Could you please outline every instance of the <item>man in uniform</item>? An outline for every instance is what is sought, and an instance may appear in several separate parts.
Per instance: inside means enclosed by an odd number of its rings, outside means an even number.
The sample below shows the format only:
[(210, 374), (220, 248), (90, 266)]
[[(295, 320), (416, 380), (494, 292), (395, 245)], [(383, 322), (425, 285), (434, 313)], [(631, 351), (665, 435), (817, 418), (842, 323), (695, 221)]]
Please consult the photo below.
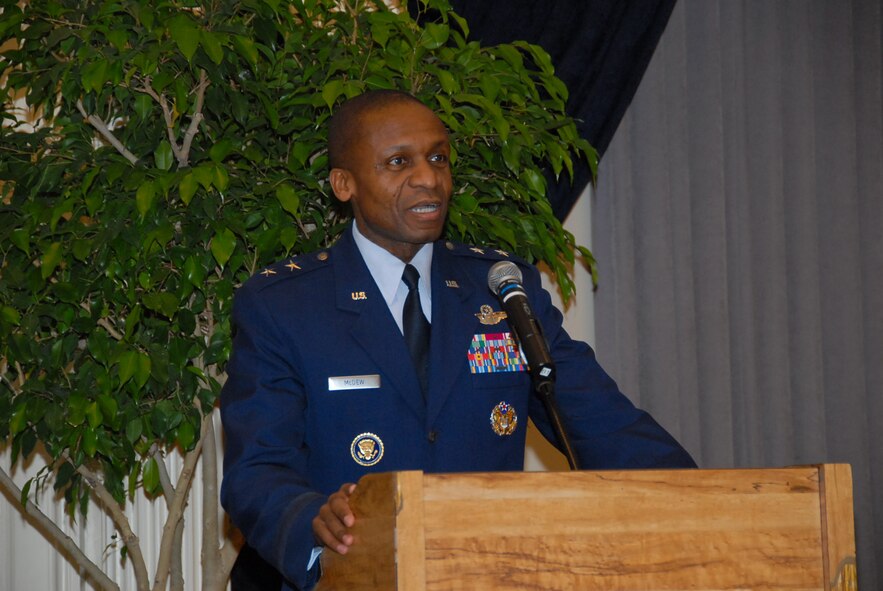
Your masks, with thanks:
[(487, 286), (488, 269), (499, 260), (513, 260), (523, 272), (523, 284), (545, 333), (558, 372), (556, 394), (582, 468), (694, 467), (687, 452), (647, 414), (635, 408), (598, 364), (589, 346), (568, 337), (534, 266), (494, 247), (472, 247), (441, 240), (452, 188), (448, 134), (438, 117), (414, 97), (397, 91), (372, 91), (346, 102), (335, 114), (329, 129), (330, 184), (337, 198), (351, 205), (355, 221), (332, 248), (278, 262), (259, 273), (238, 290), (234, 307), (234, 347), (221, 400), (226, 442), (222, 503), (253, 548), (284, 575), (284, 589), (308, 589), (317, 579), (316, 555), (321, 546), (344, 554), (353, 541), (348, 531), (355, 521), (347, 501), (360, 477), (370, 472), (418, 469), (430, 472), (522, 470), (527, 416), (554, 443), (554, 433), (540, 399), (532, 395), (531, 380), (497, 301)]

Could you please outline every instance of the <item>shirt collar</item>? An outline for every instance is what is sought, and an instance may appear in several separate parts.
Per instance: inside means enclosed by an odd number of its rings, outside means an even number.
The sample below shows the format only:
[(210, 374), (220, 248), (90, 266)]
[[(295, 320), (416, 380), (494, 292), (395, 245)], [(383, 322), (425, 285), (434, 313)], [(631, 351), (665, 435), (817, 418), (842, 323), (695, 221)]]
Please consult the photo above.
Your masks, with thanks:
[[(402, 276), (405, 266), (403, 261), (385, 249), (365, 237), (358, 229), (357, 223), (353, 220), (352, 230), (355, 243), (383, 297), (388, 306), (392, 306), (393, 301), (402, 283)], [(410, 262), (416, 268), (420, 275), (419, 288), (422, 300), (428, 302), (431, 296), (430, 278), (433, 249), (433, 243), (430, 242), (421, 247)]]

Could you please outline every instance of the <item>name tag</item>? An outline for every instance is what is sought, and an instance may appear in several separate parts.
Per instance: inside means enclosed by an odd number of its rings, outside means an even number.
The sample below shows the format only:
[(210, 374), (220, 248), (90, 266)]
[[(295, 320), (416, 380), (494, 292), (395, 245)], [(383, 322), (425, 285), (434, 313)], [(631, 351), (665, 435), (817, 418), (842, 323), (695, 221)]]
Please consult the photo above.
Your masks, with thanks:
[(368, 389), (373, 389), (380, 388), (381, 383), (379, 374), (371, 375), (339, 376), (328, 378), (328, 385), (329, 391)]

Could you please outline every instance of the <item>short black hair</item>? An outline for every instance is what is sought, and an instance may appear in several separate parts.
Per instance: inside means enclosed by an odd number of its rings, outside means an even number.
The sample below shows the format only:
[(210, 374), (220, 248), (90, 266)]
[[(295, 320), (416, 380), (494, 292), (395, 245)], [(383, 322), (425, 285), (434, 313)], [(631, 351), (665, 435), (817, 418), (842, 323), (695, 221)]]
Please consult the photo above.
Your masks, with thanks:
[(341, 104), (330, 119), (328, 131), (328, 156), (330, 168), (347, 168), (349, 161), (349, 147), (355, 143), (361, 130), (360, 121), (363, 115), (374, 110), (402, 102), (411, 102), (426, 107), (424, 103), (409, 93), (402, 91), (390, 89), (380, 89), (368, 91), (348, 100)]

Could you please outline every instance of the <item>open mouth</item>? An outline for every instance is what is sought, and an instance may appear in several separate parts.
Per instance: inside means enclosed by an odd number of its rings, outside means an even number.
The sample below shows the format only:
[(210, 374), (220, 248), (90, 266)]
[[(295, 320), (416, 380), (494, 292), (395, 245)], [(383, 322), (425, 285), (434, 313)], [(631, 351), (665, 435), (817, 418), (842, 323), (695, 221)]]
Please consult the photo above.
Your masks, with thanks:
[(436, 212), (441, 208), (440, 204), (423, 204), (412, 207), (411, 209), (414, 213), (423, 214), (427, 214)]

